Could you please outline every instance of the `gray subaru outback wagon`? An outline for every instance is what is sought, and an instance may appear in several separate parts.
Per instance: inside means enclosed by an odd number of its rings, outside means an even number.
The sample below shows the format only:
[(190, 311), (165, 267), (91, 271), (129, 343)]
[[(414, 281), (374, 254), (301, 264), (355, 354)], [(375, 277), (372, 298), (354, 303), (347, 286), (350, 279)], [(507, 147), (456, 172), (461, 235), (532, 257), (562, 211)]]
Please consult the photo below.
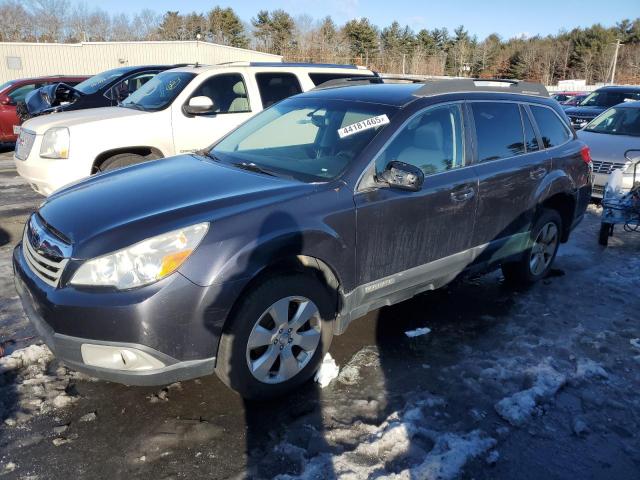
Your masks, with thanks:
[(546, 276), (559, 248), (583, 216), (591, 194), (589, 150), (575, 136), (562, 109), (540, 85), (514, 81), (447, 80), (390, 84), (378, 79), (342, 79), (278, 103), (245, 123), (207, 150), (99, 175), (56, 192), (31, 216), (13, 256), (16, 286), (28, 315), (55, 354), (71, 367), (100, 378), (135, 385), (162, 384), (213, 373), (246, 398), (279, 395), (307, 381), (316, 371), (334, 335), (343, 334), (351, 321), (367, 312), (442, 286), (464, 272), (484, 272), (501, 267), (508, 282), (532, 283)]

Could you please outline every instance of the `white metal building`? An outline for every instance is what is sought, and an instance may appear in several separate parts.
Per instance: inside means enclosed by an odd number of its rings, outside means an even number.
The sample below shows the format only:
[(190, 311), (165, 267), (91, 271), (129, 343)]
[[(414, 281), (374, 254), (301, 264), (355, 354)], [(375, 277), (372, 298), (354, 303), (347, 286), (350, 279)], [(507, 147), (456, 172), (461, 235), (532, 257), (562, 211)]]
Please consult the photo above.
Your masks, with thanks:
[(213, 64), (234, 61), (256, 61), (279, 62), (283, 60), (281, 56), (199, 41), (134, 41), (130, 42), (85, 42), (76, 44), (0, 42), (0, 83), (13, 79), (46, 75), (65, 74), (81, 74), (92, 75), (108, 69), (129, 65), (190, 63)]

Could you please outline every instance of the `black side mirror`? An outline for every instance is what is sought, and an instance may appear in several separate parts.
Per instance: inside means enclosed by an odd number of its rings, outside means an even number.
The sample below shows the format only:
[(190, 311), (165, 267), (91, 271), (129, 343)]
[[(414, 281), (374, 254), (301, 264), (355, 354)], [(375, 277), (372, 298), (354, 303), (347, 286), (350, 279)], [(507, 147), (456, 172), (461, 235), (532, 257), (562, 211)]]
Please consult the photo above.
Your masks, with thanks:
[(387, 183), (390, 187), (412, 191), (418, 191), (421, 189), (424, 182), (424, 174), (421, 169), (413, 165), (398, 161), (392, 161), (387, 164), (386, 169), (378, 176), (379, 180)]

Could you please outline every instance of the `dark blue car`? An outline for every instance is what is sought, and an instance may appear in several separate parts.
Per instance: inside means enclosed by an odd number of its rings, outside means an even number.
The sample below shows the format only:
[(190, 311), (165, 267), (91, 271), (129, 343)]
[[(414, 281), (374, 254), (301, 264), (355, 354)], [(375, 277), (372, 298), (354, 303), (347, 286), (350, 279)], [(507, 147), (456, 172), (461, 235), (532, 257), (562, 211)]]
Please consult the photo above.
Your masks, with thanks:
[(580, 129), (600, 114), (612, 106), (628, 101), (640, 100), (640, 87), (624, 86), (606, 86), (598, 89), (592, 92), (575, 107), (565, 109), (565, 112), (570, 119), (572, 126), (576, 129)]
[(377, 84), (381, 79), (345, 80), (284, 100), (254, 117), (207, 150), (101, 174), (56, 192), (31, 216), (13, 256), (16, 286), (27, 314), (54, 353), (69, 366), (101, 378), (128, 384), (162, 384), (214, 373), (244, 397), (278, 396), (308, 380), (319, 367), (334, 335), (343, 334), (351, 321), (370, 311), (445, 285), (461, 274), (486, 272), (501, 266), (507, 281), (528, 284), (547, 275), (560, 245), (582, 219), (591, 194), (589, 150), (575, 136), (560, 107), (540, 85), (509, 81), (442, 80), (423, 83)]

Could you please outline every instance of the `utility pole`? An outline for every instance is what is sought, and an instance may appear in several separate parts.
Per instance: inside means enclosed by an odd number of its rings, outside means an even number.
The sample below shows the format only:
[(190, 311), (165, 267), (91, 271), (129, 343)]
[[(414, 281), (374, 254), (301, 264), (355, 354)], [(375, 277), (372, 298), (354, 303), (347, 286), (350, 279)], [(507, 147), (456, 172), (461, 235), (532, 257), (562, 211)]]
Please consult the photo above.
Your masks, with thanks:
[(403, 53), (402, 56), (402, 75), (405, 75), (406, 73), (406, 54)]
[(611, 84), (615, 84), (615, 75), (616, 71), (618, 54), (620, 46), (622, 45), (619, 38), (618, 40), (617, 38), (615, 53), (612, 61), (611, 76)]

